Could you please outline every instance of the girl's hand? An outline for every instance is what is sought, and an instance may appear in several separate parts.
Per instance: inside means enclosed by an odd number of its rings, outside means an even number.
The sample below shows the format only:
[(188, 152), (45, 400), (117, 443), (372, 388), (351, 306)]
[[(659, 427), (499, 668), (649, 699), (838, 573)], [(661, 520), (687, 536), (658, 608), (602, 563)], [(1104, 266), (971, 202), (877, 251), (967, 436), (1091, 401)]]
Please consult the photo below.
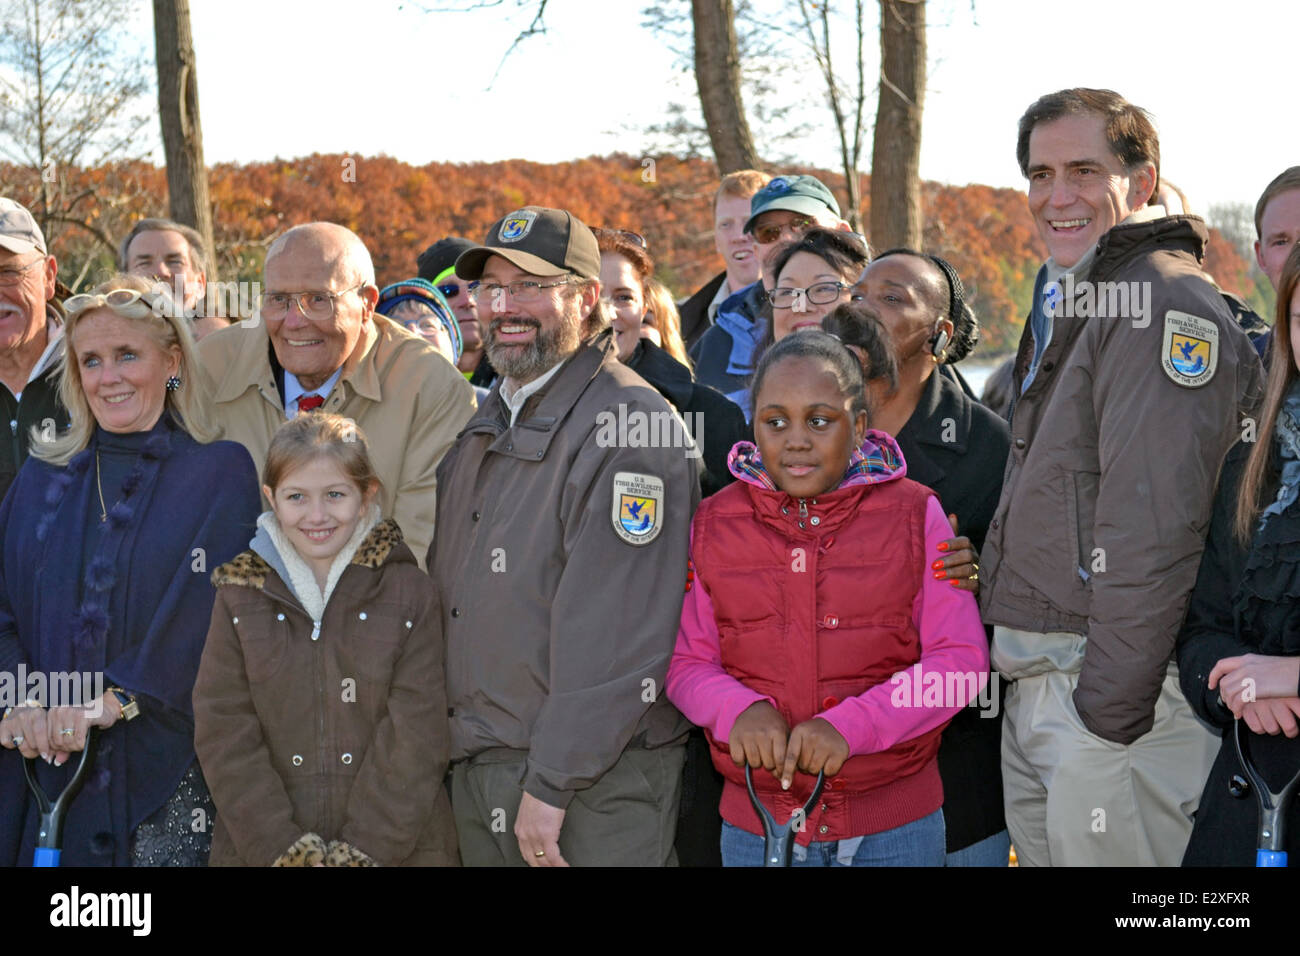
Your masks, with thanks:
[[(953, 587), (969, 591), (977, 596), (979, 591), (978, 568), (978, 555), (968, 537), (959, 535), (940, 543), (941, 557), (933, 562), (930, 569), (936, 579), (951, 581)], [(955, 514), (949, 514), (948, 518), (956, 536), (958, 524), (958, 520)]]
[(59, 767), (66, 762), (72, 753), (84, 750), (88, 728), (92, 726), (103, 728), (111, 727), (121, 715), (121, 707), (113, 693), (107, 693), (86, 707), (67, 706), (49, 709), (46, 724), (49, 752), (53, 755), (52, 764)]
[(827, 777), (835, 776), (851, 754), (846, 741), (830, 722), (820, 717), (815, 717), (796, 726), (790, 733), (781, 774), (782, 790), (789, 790), (796, 767), (803, 772), (814, 775), (824, 771)]
[(1296, 697), (1300, 683), (1300, 657), (1288, 657), (1248, 654), (1222, 659), (1216, 663), (1208, 678), (1208, 689), (1218, 688), (1220, 697), (1235, 716), (1241, 717), (1243, 704), (1268, 698)]
[(1275, 735), (1282, 732), (1287, 738), (1294, 738), (1300, 735), (1300, 724), (1296, 721), (1300, 713), (1300, 698), (1296, 697), (1285, 698), (1275, 697), (1244, 704), (1241, 715), (1251, 730), (1258, 734)]
[(786, 743), (790, 733), (788, 725), (774, 706), (765, 699), (751, 705), (740, 714), (734, 724), (729, 737), (729, 746), (732, 759), (738, 766), (763, 767), (776, 775), (778, 767), (784, 762), (786, 755)]

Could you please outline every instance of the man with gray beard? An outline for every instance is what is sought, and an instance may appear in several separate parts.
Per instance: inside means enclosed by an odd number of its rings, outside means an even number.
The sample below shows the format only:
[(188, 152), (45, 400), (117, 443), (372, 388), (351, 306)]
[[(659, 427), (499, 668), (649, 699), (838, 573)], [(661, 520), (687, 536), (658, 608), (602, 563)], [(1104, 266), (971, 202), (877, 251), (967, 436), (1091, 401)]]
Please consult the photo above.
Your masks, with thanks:
[(483, 245), (462, 253), (455, 264), (458, 278), (472, 281), (490, 362), (502, 377), (439, 467), (438, 531), (427, 564), (440, 597), (447, 650), (447, 689), (452, 735), (452, 801), (463, 861), (468, 866), (671, 865), (687, 722), (661, 693), (681, 614), (690, 519), (700, 496), (694, 461), (685, 449), (651, 441), (598, 441), (599, 424), (621, 411), (630, 418), (672, 414), (660, 393), (620, 362), (600, 308), (599, 247), (589, 228), (566, 211), (525, 206), (493, 224)]

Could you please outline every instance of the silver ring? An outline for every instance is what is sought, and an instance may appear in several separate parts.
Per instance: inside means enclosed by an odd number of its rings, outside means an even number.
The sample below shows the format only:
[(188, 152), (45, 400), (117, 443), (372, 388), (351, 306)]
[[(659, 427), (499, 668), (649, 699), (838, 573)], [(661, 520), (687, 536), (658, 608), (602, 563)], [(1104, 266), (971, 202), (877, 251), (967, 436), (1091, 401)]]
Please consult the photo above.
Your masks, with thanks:
[(22, 735), (12, 737), (12, 741), (15, 746), (20, 746), (25, 738)]
[(75, 734), (75, 730), (72, 728), (65, 728), (60, 731), (61, 736), (72, 736)]

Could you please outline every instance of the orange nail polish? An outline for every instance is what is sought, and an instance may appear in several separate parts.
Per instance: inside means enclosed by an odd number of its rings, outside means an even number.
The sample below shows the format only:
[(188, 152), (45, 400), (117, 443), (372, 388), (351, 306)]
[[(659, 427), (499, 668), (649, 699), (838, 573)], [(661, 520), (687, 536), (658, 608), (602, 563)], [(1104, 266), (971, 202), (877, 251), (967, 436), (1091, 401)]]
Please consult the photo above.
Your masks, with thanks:
[(946, 572), (941, 570), (934, 572), (933, 577), (937, 580), (943, 580), (946, 576)]
[(945, 566), (944, 561), (942, 559), (934, 561), (931, 566), (932, 570), (942, 570)]
[(953, 579), (948, 582), (953, 586), (956, 587), (960, 586), (961, 581), (958, 579)]
[(945, 541), (937, 544), (937, 550), (943, 552), (947, 552), (949, 549), (948, 543)]

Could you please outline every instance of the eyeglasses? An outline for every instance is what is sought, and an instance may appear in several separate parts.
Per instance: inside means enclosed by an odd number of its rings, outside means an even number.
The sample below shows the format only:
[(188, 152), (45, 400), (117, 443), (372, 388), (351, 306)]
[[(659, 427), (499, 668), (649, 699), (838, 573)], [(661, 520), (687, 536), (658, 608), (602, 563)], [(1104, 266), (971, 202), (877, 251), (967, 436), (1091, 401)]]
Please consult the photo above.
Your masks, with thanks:
[(647, 241), (642, 235), (628, 230), (608, 228), (603, 227), (594, 231), (608, 233), (620, 236), (628, 240), (639, 247), (648, 251), (648, 245)]
[(125, 317), (134, 319), (143, 318), (155, 312), (162, 316), (165, 311), (157, 299), (146, 298), (146, 293), (131, 289), (117, 289), (104, 294), (81, 294), (70, 297), (64, 303), (65, 312), (69, 318), (91, 309), (108, 307)]
[(844, 291), (850, 289), (850, 286), (842, 282), (825, 281), (814, 284), (806, 288), (776, 288), (769, 293), (768, 298), (774, 308), (782, 309), (791, 308), (801, 311), (806, 310), (807, 304), (822, 305), (833, 303), (839, 299)]
[(529, 304), (540, 300), (543, 291), (570, 284), (570, 279), (566, 277), (559, 281), (545, 284), (530, 280), (520, 280), (506, 284), (474, 282), (470, 286), (470, 293), (479, 304), (499, 302), (502, 294), (508, 291), (514, 301), (521, 304)]
[(399, 320), (407, 330), (421, 334), (434, 334), (440, 331), (446, 332), (446, 326), (435, 315), (428, 315), (417, 318)]
[(789, 231), (796, 236), (816, 224), (816, 220), (806, 216), (794, 216), (789, 222), (780, 224), (766, 224), (754, 227), (752, 233), (757, 242), (767, 245), (776, 242), (784, 232)]
[(320, 291), (309, 291), (293, 293), (281, 292), (262, 292), (259, 302), (259, 309), (264, 318), (271, 320), (278, 320), (287, 317), (291, 303), (296, 303), (301, 313), (309, 319), (324, 320), (334, 317), (336, 299), (365, 287), (366, 283), (362, 283), (340, 292)]
[(20, 267), (0, 269), (0, 286), (9, 287), (17, 285), (22, 281), (25, 273), (33, 267), (44, 261), (44, 258), (39, 258)]

